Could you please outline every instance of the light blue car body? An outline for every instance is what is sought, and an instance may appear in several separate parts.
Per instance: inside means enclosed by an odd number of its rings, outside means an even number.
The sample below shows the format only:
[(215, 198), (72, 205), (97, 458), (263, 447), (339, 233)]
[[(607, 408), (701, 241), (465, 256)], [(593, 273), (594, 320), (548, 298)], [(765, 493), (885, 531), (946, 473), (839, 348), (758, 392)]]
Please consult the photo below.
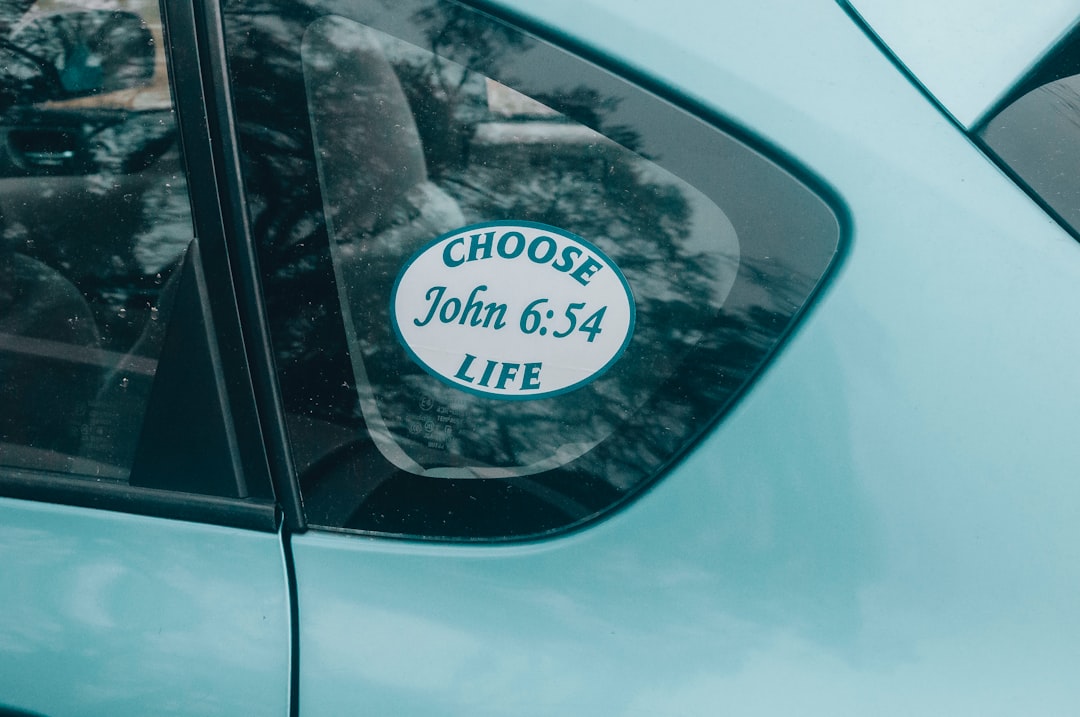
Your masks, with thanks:
[[(425, 544), (315, 531), (292, 536), (287, 552), (276, 535), (8, 500), (0, 500), (0, 703), (50, 716), (159, 714), (286, 715), (294, 698), (301, 716), (362, 714), (421, 715), (1071, 715), (1080, 710), (1080, 420), (1080, 248), (957, 127), (975, 119), (1036, 58), (1017, 59), (980, 102), (926, 84), (943, 112), (834, 1), (730, 3), (502, 0), (500, 7), (539, 23), (739, 127), (821, 180), (846, 215), (848, 236), (838, 268), (789, 341), (729, 414), (662, 481), (628, 507), (585, 530), (537, 543), (488, 546)], [(915, 74), (933, 50), (906, 51), (895, 49)], [(287, 554), (295, 568), (296, 603), (289, 601)]]
[(43, 717), (107, 715), (283, 715), (288, 713), (290, 656), (289, 601), (281, 543), (278, 535), (87, 509), (0, 499), (0, 715), (9, 716), (5, 708)]

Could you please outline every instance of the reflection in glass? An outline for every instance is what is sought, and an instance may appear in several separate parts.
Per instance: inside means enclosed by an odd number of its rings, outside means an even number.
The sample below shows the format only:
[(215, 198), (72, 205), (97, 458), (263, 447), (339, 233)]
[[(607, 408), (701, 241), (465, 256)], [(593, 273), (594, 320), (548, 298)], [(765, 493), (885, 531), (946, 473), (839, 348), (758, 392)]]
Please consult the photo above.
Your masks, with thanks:
[(992, 150), (1011, 169), (1078, 234), (1080, 230), (1080, 74), (1056, 80), (1035, 89), (1016, 100), (990, 121), (982, 132), (982, 137)]
[(169, 275), (193, 236), (165, 68), (157, 3), (153, 0), (124, 0), (96, 10), (60, 2), (12, 2), (0, 4), (0, 391), (0, 462), (9, 467), (63, 472), (121, 481), (127, 478), (160, 347), (168, 307), (163, 294)]
[[(347, 20), (330, 16), (314, 23), (305, 34), (302, 57), (333, 260), (363, 415), (380, 451), (399, 468), (427, 476), (500, 478), (541, 473), (573, 461), (610, 435), (625, 415), (636, 411), (674, 371), (722, 305), (738, 268), (738, 244), (732, 224), (712, 202), (675, 177), (588, 128), (480, 79), (475, 105), (495, 93), (502, 113), (524, 110), (543, 121), (511, 121), (492, 112), (474, 125), (468, 163), (442, 173), (439, 187), (428, 180), (420, 139), (408, 104), (387, 55), (413, 68), (433, 65), (430, 53)], [(393, 282), (412, 254), (435, 237), (468, 224), (493, 218), (536, 221), (571, 231), (594, 243), (624, 271), (638, 306), (637, 330), (624, 356), (605, 376), (567, 395), (512, 404), (466, 393), (433, 379), (408, 358), (392, 334), (388, 309)], [(466, 69), (444, 60), (438, 71), (462, 77), (459, 83), (467, 86)]]
[[(620, 504), (649, 484), (709, 427), (760, 368), (787, 331), (836, 256), (840, 225), (826, 204), (786, 171), (722, 132), (581, 60), (456, 3), (409, 0), (394, 3), (305, 0), (283, 5), (235, 0), (225, 5), (224, 22), (252, 235), (258, 249), (276, 364), (308, 521), (315, 525), (425, 538), (500, 539), (539, 535), (585, 522)], [(584, 238), (613, 260), (625, 276), (637, 307), (636, 327), (626, 351), (605, 375), (562, 396), (513, 402), (466, 393), (434, 378), (411, 360), (392, 330), (388, 306), (395, 279), (419, 248), (445, 233), (478, 222), (538, 222)]]

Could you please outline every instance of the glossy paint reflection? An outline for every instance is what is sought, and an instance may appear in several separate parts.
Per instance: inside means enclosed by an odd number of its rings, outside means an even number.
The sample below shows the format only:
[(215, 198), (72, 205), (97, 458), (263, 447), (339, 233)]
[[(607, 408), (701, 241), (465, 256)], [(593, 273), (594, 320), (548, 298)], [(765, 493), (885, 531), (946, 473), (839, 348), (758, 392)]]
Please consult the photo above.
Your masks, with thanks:
[[(842, 665), (865, 662), (861, 596), (880, 574), (882, 555), (877, 511), (846, 469), (853, 457), (842, 430), (846, 409), (841, 395), (822, 402), (810, 385), (776, 386), (793, 408), (789, 422), (759, 421), (744, 412), (738, 431), (725, 431), (697, 451), (643, 501), (581, 534), (542, 545), (480, 549), (365, 544), (332, 536), (307, 535), (295, 539), (307, 660), (302, 666), (302, 691), (317, 701), (306, 703), (312, 714), (344, 710), (356, 698), (378, 710), (408, 709), (439, 714), (712, 714), (723, 705), (724, 686), (746, 680), (763, 664), (802, 657)], [(351, 564), (361, 569), (369, 589), (356, 582), (346, 593), (334, 590), (335, 576)], [(801, 413), (800, 405), (829, 413), (830, 430), (806, 430), (818, 416)], [(783, 441), (800, 461), (786, 459), (785, 452), (760, 450)], [(797, 424), (804, 433), (798, 447), (791, 446), (788, 430)], [(330, 685), (339, 681), (358, 686), (354, 693), (335, 693)], [(825, 355), (818, 366), (835, 365), (835, 358)], [(746, 694), (729, 697), (736, 705)]]
[(289, 636), (283, 563), (277, 536), (86, 510), (0, 500), (0, 564), (4, 565), (0, 617), (0, 694), (6, 705), (36, 710), (52, 717), (107, 714), (235, 715), (248, 713), (283, 714), (288, 703)]

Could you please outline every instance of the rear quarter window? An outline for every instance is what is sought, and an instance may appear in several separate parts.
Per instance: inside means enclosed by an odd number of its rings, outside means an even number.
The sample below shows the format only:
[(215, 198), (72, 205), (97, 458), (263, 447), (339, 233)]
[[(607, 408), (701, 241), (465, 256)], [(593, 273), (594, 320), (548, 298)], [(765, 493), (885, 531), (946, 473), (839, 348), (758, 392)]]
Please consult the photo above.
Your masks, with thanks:
[(1080, 31), (1075, 30), (1044, 59), (976, 129), (976, 135), (983, 145), (1030, 194), (1076, 237), (1080, 238), (1080, 173), (1076, 170), (1080, 162)]
[(830, 206), (791, 173), (727, 132), (534, 36), (454, 3), (297, 3), (271, 17), (237, 1), (226, 6), (225, 25), (254, 241), (259, 250), (278, 371), (308, 523), (316, 526), (418, 538), (477, 540), (533, 537), (583, 524), (623, 503), (659, 477), (726, 409), (779, 343), (831, 265), (840, 239), (840, 225)]

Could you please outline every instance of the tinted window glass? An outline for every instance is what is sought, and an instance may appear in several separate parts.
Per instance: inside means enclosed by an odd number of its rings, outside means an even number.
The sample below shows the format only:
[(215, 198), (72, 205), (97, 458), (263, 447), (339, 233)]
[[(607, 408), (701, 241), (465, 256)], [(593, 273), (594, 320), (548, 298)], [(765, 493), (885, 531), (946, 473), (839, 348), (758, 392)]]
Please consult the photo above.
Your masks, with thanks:
[(192, 238), (188, 200), (180, 162), (157, 5), (153, 0), (133, 0), (94, 10), (58, 2), (11, 2), (0, 4), (0, 293), (0, 463), (10, 468), (58, 471), (123, 482), (128, 476), (168, 313), (169, 277)]
[(1076, 236), (1080, 236), (1080, 149), (1080, 73), (1080, 37), (1075, 35), (1051, 53), (1034, 74), (1024, 82), (978, 132), (988, 149)]
[(253, 2), (227, 4), (226, 27), (253, 230), (260, 254), (281, 384), (309, 523), (329, 527), (433, 538), (506, 538), (541, 534), (591, 519), (631, 496), (662, 472), (717, 417), (774, 348), (829, 266), (840, 234), (829, 207), (788, 173), (724, 133), (550, 45), (453, 3), (304, 3), (269, 18)]

